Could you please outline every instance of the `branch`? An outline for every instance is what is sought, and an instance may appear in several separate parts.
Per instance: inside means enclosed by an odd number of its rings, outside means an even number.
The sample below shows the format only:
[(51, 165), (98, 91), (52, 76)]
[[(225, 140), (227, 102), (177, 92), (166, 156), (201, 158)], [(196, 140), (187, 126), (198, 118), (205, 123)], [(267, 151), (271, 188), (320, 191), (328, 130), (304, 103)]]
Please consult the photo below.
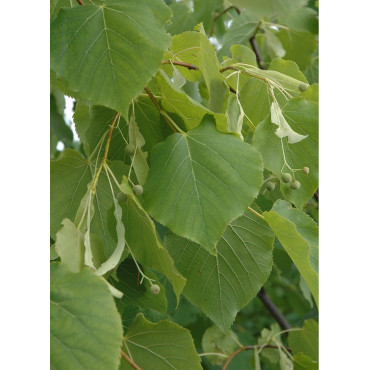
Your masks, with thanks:
[(77, 1), (79, 5), (84, 5), (84, 2), (81, 0), (75, 0)]
[(213, 17), (210, 32), (210, 36), (212, 36), (214, 32), (214, 28), (215, 22), (218, 18), (228, 12), (229, 10), (234, 9), (235, 9), (239, 16), (241, 14), (241, 10), (238, 7), (234, 6), (229, 6), (229, 7), (225, 9)]
[[(229, 364), (234, 357), (239, 353), (245, 350), (252, 350), (256, 347), (259, 349), (264, 348), (268, 348), (279, 349), (279, 347), (275, 345), (262, 345), (256, 346), (246, 345), (248, 346), (244, 346), (238, 349), (229, 356), (222, 369), (222, 370), (226, 370)], [(291, 352), (291, 349), (286, 347), (286, 350), (290, 352)]]
[(262, 287), (257, 295), (258, 297), (263, 303), (277, 322), (278, 322), (282, 329), (286, 330), (291, 328), (291, 325), (271, 300), (264, 290), (264, 287)]
[(199, 70), (199, 67), (196, 66), (190, 63), (186, 63), (184, 62), (178, 61), (162, 60), (161, 64), (170, 64), (182, 66), (188, 68), (190, 70)]
[(250, 40), (251, 45), (254, 52), (256, 56), (258, 65), (259, 65), (259, 68), (263, 70), (266, 70), (265, 64), (263, 60), (262, 56), (257, 43), (255, 36), (252, 36)]
[(123, 350), (120, 351), (121, 355), (134, 369), (139, 370), (143, 370), (129, 357), (128, 356)]

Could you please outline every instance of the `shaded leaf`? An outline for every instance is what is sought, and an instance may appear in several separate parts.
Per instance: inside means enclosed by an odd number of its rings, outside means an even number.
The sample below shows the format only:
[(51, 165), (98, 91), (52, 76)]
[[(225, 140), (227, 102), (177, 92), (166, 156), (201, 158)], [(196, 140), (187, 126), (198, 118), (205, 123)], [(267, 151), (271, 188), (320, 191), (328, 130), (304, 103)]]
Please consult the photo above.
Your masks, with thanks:
[[(157, 281), (155, 283), (161, 287), (160, 293), (155, 295), (150, 292), (150, 282), (146, 279), (140, 284), (141, 277), (135, 264), (132, 259), (125, 259), (119, 266), (116, 272), (117, 281), (112, 278), (110, 279), (110, 283), (116, 287), (116, 288), (124, 293), (123, 297), (119, 300), (117, 305), (119, 310), (121, 311), (121, 306), (126, 307), (132, 305), (137, 306), (143, 310), (148, 309), (155, 310), (162, 313), (166, 313), (167, 303), (164, 287)], [(149, 271), (145, 270), (145, 274), (150, 278), (155, 279), (155, 274)]]
[(195, 243), (171, 233), (166, 235), (165, 244), (176, 262), (176, 266), (187, 279), (184, 294), (192, 303), (199, 307), (214, 321), (216, 325), (224, 331), (228, 331), (238, 311), (247, 304), (258, 292), (269, 276), (272, 266), (273, 234), (265, 222), (248, 210), (244, 215), (231, 222), (222, 236), (216, 247), (216, 255), (212, 255), (199, 245)]

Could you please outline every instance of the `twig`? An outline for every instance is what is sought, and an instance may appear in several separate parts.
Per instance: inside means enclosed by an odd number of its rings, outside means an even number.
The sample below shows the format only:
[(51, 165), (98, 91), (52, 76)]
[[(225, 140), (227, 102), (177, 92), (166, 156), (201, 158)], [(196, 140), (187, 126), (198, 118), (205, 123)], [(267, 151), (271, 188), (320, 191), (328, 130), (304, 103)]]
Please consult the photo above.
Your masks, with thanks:
[(189, 69), (190, 70), (199, 70), (199, 67), (196, 66), (190, 63), (183, 62), (179, 61), (163, 60), (162, 60), (161, 64), (171, 64), (185, 67)]
[[(229, 364), (234, 357), (239, 353), (245, 350), (252, 350), (256, 347), (259, 349), (264, 348), (268, 348), (279, 349), (279, 347), (275, 345), (261, 345), (257, 346), (247, 345), (248, 346), (244, 346), (238, 349), (229, 356), (222, 369), (222, 370), (226, 370)], [(287, 351), (291, 352), (291, 349), (286, 347)]]
[(162, 108), (151, 92), (146, 86), (144, 89), (162, 116), (163, 116), (170, 127), (174, 132), (183, 132), (174, 122)]
[(260, 51), (256, 40), (255, 36), (252, 36), (250, 40), (251, 45), (254, 52), (256, 56), (258, 65), (260, 69), (265, 70), (267, 69), (264, 62)]
[(77, 0), (78, 4), (80, 5), (84, 5), (84, 2), (81, 0)]
[(120, 114), (118, 113), (116, 113), (113, 120), (108, 132), (108, 136), (106, 145), (104, 155), (101, 162), (100, 166), (95, 176), (94, 182), (93, 183), (91, 187), (91, 191), (95, 191), (94, 190), (96, 186), (99, 175), (102, 169), (106, 162), (108, 154), (110, 143), (114, 127), (117, 120)]
[(142, 370), (126, 353), (122, 350), (120, 351), (121, 355), (134, 369), (138, 370)]
[(286, 330), (287, 329), (291, 329), (291, 325), (271, 300), (264, 290), (264, 287), (262, 287), (257, 295), (258, 297), (263, 303), (277, 322), (278, 322), (282, 329)]
[(229, 10), (234, 9), (235, 9), (239, 16), (241, 14), (241, 10), (238, 7), (234, 6), (229, 6), (229, 7), (225, 9), (213, 17), (210, 32), (210, 36), (212, 36), (214, 32), (214, 29), (215, 21), (220, 17), (229, 11)]

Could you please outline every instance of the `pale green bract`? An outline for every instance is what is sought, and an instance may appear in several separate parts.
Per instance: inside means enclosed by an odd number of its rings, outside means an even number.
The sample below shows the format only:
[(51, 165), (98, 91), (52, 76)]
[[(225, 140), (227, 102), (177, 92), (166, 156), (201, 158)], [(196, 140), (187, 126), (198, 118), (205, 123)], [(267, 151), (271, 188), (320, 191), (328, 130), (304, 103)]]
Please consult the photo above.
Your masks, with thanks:
[(238, 311), (248, 303), (258, 292), (269, 276), (272, 266), (272, 253), (274, 236), (268, 225), (260, 218), (248, 210), (244, 215), (231, 222), (227, 227), (216, 247), (216, 255), (214, 256), (199, 245), (195, 243), (171, 233), (167, 234), (165, 240), (165, 245), (175, 260), (178, 268), (187, 280), (184, 290), (184, 295), (194, 304), (201, 308), (215, 323), (221, 329), (225, 332), (229, 330)]
[(308, 137), (300, 142), (293, 144), (288, 144), (286, 138), (282, 139), (278, 138), (275, 134), (276, 126), (271, 121), (271, 117), (266, 117), (266, 119), (258, 125), (253, 137), (253, 146), (261, 153), (265, 168), (271, 171), (278, 176), (283, 172), (287, 172), (287, 168), (284, 164), (284, 157), (282, 149), (282, 140), (287, 162), (290, 167), (296, 169), (300, 169), (306, 166), (310, 168), (309, 175), (299, 171), (295, 172), (295, 179), (301, 183), (300, 190), (291, 190), (290, 185), (280, 181), (280, 188), (285, 198), (300, 208), (304, 205), (310, 197), (314, 194), (318, 187), (318, 105), (312, 101), (308, 101), (302, 98), (293, 98), (282, 107), (282, 112), (290, 127), (296, 132), (303, 135), (308, 135)]
[(241, 141), (234, 135), (222, 133), (216, 130), (214, 119), (207, 114), (201, 124), (195, 129), (185, 134), (176, 133), (170, 136), (162, 143), (153, 148), (151, 166), (143, 195), (145, 207), (154, 218), (177, 234), (199, 243), (211, 253), (215, 253), (215, 246), (230, 221), (243, 214), (256, 196), (262, 182), (262, 164), (259, 154), (248, 144)]
[(274, 133), (280, 138), (288, 137), (288, 143), (291, 144), (297, 143), (301, 141), (307, 137), (307, 135), (301, 135), (292, 130), (281, 111), (280, 107), (277, 102), (272, 102), (271, 107), (271, 122), (277, 125), (278, 129)]
[[(201, 370), (200, 358), (196, 352), (192, 338), (188, 330), (168, 320), (164, 320), (157, 323), (152, 323), (146, 320), (143, 314), (138, 314), (125, 335), (123, 339), (123, 349), (134, 362), (143, 369), (148, 370), (171, 370), (175, 369), (180, 370)], [(133, 368), (126, 361), (122, 360), (120, 370), (129, 370)]]
[(118, 111), (126, 118), (130, 103), (142, 90), (159, 68), (163, 55), (170, 43), (171, 37), (162, 29), (171, 16), (171, 10), (160, 0), (107, 0), (97, 5), (87, 5), (70, 8), (62, 8), (51, 25), (51, 67), (56, 73), (58, 77), (64, 80), (70, 90), (75, 91), (89, 101), (109, 107)]
[(94, 370), (107, 369), (117, 369), (119, 365), (121, 344), (123, 335), (120, 317), (115, 306), (112, 296), (104, 280), (96, 275), (89, 269), (84, 267), (80, 273), (72, 273), (64, 263), (51, 262), (50, 285), (51, 290), (50, 301), (50, 354), (51, 368), (85, 370), (86, 368)]

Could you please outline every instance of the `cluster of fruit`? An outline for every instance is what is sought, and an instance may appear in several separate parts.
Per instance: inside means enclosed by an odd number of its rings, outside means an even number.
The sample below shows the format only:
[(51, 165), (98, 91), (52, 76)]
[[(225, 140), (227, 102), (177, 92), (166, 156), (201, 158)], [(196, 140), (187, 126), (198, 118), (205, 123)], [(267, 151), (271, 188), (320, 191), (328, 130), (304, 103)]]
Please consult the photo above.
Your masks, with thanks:
[[(281, 180), (285, 183), (290, 183), (290, 188), (294, 190), (295, 190), (299, 189), (301, 185), (299, 181), (297, 180), (292, 181), (292, 175), (289, 173), (282, 173), (281, 176)], [(266, 185), (267, 190), (272, 191), (275, 189), (275, 182), (269, 181), (268, 181)], [(303, 173), (308, 174), (309, 172), (309, 168), (307, 167), (303, 167), (302, 170)]]

